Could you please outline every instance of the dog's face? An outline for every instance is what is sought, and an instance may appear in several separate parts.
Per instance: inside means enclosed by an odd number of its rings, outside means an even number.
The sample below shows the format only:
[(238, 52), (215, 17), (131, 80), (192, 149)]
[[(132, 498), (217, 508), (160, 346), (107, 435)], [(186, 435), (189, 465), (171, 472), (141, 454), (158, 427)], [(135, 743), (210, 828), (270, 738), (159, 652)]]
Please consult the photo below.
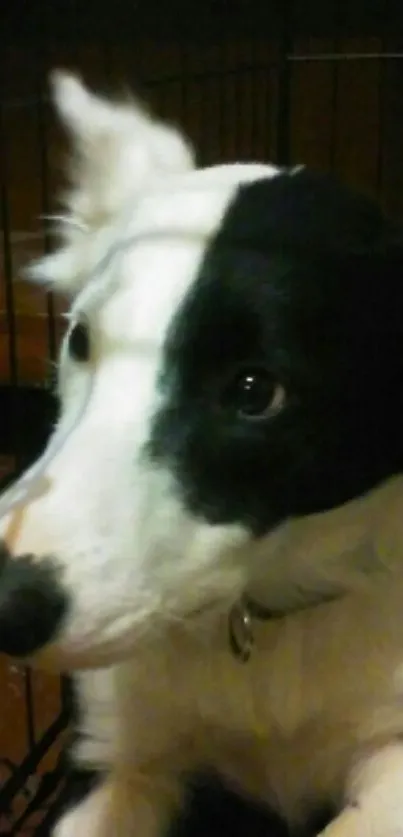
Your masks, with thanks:
[[(74, 78), (58, 77), (55, 85), (58, 107), (73, 137), (76, 155), (73, 191), (68, 198), (69, 215), (62, 222), (62, 247), (34, 268), (34, 273), (72, 295), (72, 306), (59, 364), (60, 417), (51, 442), (51, 452), (18, 506), (4, 514), (0, 532), (6, 544), (0, 600), (0, 647), (15, 654), (31, 654), (50, 643), (67, 665), (105, 664), (128, 652), (146, 632), (207, 606), (228, 607), (249, 583), (258, 554), (281, 574), (273, 545), (291, 520), (306, 516), (315, 525), (335, 509), (359, 506), (390, 478), (401, 473), (403, 462), (403, 329), (401, 325), (403, 252), (400, 234), (371, 203), (342, 189), (326, 178), (300, 169), (286, 173), (258, 164), (195, 170), (191, 153), (178, 133), (156, 123), (136, 106), (112, 105), (91, 95)], [(292, 578), (284, 596), (292, 598)]]

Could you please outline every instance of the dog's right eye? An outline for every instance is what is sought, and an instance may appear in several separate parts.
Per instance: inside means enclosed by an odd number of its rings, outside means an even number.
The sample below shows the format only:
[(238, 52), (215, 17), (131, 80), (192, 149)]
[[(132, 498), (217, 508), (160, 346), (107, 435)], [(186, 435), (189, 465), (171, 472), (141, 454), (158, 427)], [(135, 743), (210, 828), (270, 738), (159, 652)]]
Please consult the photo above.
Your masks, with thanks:
[(70, 357), (77, 362), (83, 363), (88, 361), (90, 357), (90, 334), (88, 325), (84, 322), (80, 322), (75, 324), (71, 331), (69, 336), (68, 347)]
[(285, 398), (284, 390), (273, 377), (269, 370), (259, 367), (251, 367), (239, 371), (231, 381), (224, 394), (224, 403), (226, 407), (235, 410), (239, 418), (246, 420), (263, 420), (270, 417), (283, 407)]

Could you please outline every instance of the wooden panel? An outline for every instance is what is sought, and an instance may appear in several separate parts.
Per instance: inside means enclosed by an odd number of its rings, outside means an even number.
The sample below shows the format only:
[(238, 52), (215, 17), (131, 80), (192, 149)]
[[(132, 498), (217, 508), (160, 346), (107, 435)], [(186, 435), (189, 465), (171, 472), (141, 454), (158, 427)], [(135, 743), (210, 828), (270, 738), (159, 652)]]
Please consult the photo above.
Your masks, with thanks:
[[(381, 62), (375, 59), (356, 61), (352, 59), (339, 63), (338, 76), (336, 105), (337, 115), (335, 131), (334, 162), (334, 169), (351, 184), (365, 192), (373, 195), (377, 193), (379, 169), (380, 107), (380, 82)], [(360, 39), (344, 39), (341, 44), (341, 50), (347, 54), (369, 52), (377, 55), (382, 49), (382, 44), (377, 38), (365, 43)]]
[[(403, 145), (403, 60), (390, 59), (383, 63), (381, 78), (381, 128), (379, 186), (379, 191), (384, 209), (395, 217), (401, 218), (403, 214), (403, 157), (402, 153)], [(403, 39), (389, 39), (386, 43), (387, 52), (403, 52)]]
[[(291, 134), (290, 145), (291, 159), (294, 164), (305, 164), (326, 172), (330, 168), (332, 155), (332, 136), (334, 128), (333, 108), (334, 104), (335, 73), (337, 69), (330, 61), (310, 60), (297, 60), (291, 64), (291, 105), (290, 126)], [(333, 42), (329, 39), (299, 39), (294, 45), (295, 56), (310, 56), (316, 54), (325, 54), (333, 50)]]
[[(27, 720), (27, 711), (26, 672), (4, 658), (0, 658), (0, 683), (1, 705), (0, 728), (0, 787), (11, 777), (14, 771), (23, 760), (29, 749), (29, 740)], [(60, 698), (60, 678), (36, 674), (33, 678), (33, 702), (36, 742), (51, 724), (59, 714), (61, 705)], [(53, 769), (63, 741), (63, 736), (45, 756), (40, 763), (36, 774), (29, 779), (24, 791), (18, 794), (14, 799), (10, 811), (0, 811), (0, 833), (8, 833), (10, 825), (25, 808), (30, 794), (35, 793), (41, 775)]]

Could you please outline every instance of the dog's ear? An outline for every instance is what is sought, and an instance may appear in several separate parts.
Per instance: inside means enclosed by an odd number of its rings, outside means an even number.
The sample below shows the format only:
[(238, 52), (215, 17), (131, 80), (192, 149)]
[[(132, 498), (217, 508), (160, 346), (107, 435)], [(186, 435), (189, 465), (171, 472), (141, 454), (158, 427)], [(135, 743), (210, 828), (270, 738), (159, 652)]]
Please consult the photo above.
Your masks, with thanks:
[(54, 104), (60, 119), (69, 137), (72, 148), (71, 162), (68, 171), (70, 188), (63, 198), (64, 211), (58, 219), (58, 231), (65, 246), (54, 255), (42, 259), (27, 270), (28, 278), (57, 284), (72, 291), (71, 284), (80, 285), (80, 279), (74, 280), (74, 256), (70, 246), (79, 244), (80, 239), (99, 229), (129, 205), (134, 205), (140, 194), (156, 180), (194, 167), (193, 152), (184, 137), (174, 128), (155, 119), (142, 104), (130, 99), (114, 102), (95, 94), (85, 87), (79, 77), (60, 71), (51, 74), (51, 86)]
[(165, 174), (183, 171), (193, 166), (193, 158), (189, 147), (180, 134), (174, 129), (157, 121), (138, 103), (131, 101), (115, 103), (90, 92), (77, 77), (59, 71), (52, 74), (51, 81), (55, 104), (60, 117), (72, 139), (74, 155), (71, 176), (75, 190), (70, 194), (69, 205), (74, 217), (83, 224), (92, 227), (97, 226), (122, 208), (126, 201), (132, 200), (155, 179)]

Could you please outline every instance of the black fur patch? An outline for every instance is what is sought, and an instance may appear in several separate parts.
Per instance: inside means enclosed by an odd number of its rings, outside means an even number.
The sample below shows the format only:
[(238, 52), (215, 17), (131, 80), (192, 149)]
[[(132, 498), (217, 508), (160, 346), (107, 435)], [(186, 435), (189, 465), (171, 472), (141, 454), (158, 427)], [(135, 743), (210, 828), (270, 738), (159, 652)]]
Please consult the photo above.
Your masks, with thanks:
[(71, 761), (66, 764), (66, 779), (67, 779), (65, 791), (61, 800), (61, 809), (65, 812), (77, 806), (87, 798), (102, 782), (104, 778), (103, 772), (94, 770), (79, 768)]
[(200, 775), (192, 778), (188, 783), (185, 808), (174, 822), (167, 837), (223, 837), (244, 837), (249, 834), (255, 837), (288, 837), (289, 832), (286, 825), (275, 815), (270, 813), (264, 806), (256, 805), (230, 790), (212, 775)]
[[(205, 256), (198, 278), (171, 325), (160, 379), (165, 404), (156, 416), (149, 446), (150, 456), (173, 470), (188, 509), (214, 523), (241, 522), (260, 535), (285, 518), (330, 509), (370, 489), (403, 468), (403, 240), (395, 225), (384, 219), (376, 204), (341, 187), (325, 176), (302, 171), (241, 186)], [(227, 384), (240, 368), (250, 368), (262, 366), (285, 391), (284, 408), (260, 421), (246, 420), (222, 397)]]
[(249, 834), (255, 837), (315, 837), (330, 821), (335, 812), (331, 809), (317, 811), (312, 814), (302, 828), (293, 832), (280, 817), (265, 806), (246, 799), (229, 788), (216, 777), (211, 774), (193, 776), (187, 786), (186, 804), (183, 810), (172, 825), (167, 837), (230, 837), (244, 837)]
[(65, 775), (65, 779), (62, 790), (50, 806), (43, 820), (35, 833), (36, 837), (51, 837), (54, 833), (55, 827), (63, 817), (63, 816), (76, 807), (90, 795), (98, 786), (102, 782), (103, 774), (96, 771), (75, 769), (71, 763), (68, 767), (66, 763)]

